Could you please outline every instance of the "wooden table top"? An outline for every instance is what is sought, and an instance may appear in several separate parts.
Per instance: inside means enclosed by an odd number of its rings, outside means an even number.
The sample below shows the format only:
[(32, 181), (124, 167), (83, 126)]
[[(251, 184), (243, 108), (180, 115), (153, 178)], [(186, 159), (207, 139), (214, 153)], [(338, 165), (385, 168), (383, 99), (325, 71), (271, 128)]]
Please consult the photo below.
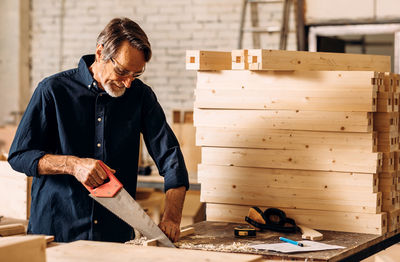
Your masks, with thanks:
[[(345, 246), (345, 249), (298, 253), (292, 254), (286, 254), (268, 251), (260, 251), (248, 249), (233, 251), (228, 252), (254, 254), (263, 255), (264, 259), (278, 260), (303, 261), (307, 259), (314, 261), (339, 261), (364, 250), (389, 238), (400, 234), (399, 230), (381, 235), (364, 234), (344, 232), (328, 231), (319, 230), (324, 236), (322, 243)], [(242, 224), (232, 223), (205, 221), (192, 225), (195, 229), (195, 234), (183, 237), (177, 244), (180, 248), (199, 249), (214, 251), (221, 251), (227, 246), (231, 245), (235, 242), (237, 245), (239, 243), (244, 245), (249, 244), (274, 243), (282, 243), (278, 238), (281, 236), (285, 236), (291, 239), (297, 240), (301, 240), (301, 233), (292, 234), (280, 233), (271, 231), (257, 232), (257, 238), (234, 238), (234, 227)]]

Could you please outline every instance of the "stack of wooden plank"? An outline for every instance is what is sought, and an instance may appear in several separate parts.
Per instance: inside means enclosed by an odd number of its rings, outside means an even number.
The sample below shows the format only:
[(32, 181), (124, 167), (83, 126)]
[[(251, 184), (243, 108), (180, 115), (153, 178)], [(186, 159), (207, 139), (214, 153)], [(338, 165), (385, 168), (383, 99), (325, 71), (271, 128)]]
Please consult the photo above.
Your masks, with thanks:
[(194, 122), (197, 129), (196, 144), (202, 147), (202, 161), (198, 169), (198, 178), (201, 183), (201, 200), (207, 203), (207, 220), (243, 222), (250, 206), (279, 207), (299, 223), (318, 229), (380, 234), (399, 227), (398, 171), (400, 167), (398, 114), (399, 108), (399, 76), (390, 73), (390, 57), (381, 56), (265, 50), (235, 50), (231, 52), (203, 51), (187, 51), (186, 63), (187, 69), (198, 70), (194, 116)]

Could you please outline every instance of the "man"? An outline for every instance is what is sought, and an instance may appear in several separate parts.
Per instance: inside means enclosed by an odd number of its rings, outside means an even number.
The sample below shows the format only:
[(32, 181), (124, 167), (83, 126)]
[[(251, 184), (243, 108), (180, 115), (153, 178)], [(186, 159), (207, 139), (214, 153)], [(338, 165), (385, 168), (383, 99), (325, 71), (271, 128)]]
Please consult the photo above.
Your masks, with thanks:
[(22, 119), (10, 150), (8, 161), (14, 169), (33, 177), (31, 212), (28, 229), (28, 233), (54, 235), (55, 241), (66, 242), (82, 239), (119, 242), (131, 240), (134, 232), (131, 227), (89, 197), (88, 192), (82, 184), (94, 187), (101, 185), (108, 176), (98, 162), (103, 161), (122, 183), (127, 191), (134, 197), (136, 191), (138, 162), (139, 138), (142, 133), (148, 149), (165, 181), (166, 201), (165, 212), (159, 226), (171, 240), (176, 241), (179, 237), (179, 227), (185, 193), (189, 186), (187, 172), (179, 145), (165, 118), (163, 111), (151, 89), (137, 78), (144, 72), (146, 63), (151, 59), (151, 49), (146, 35), (136, 23), (126, 18), (120, 19), (116, 18), (111, 21), (98, 36), (96, 54), (82, 57), (77, 68), (59, 73), (44, 79), (37, 87)]

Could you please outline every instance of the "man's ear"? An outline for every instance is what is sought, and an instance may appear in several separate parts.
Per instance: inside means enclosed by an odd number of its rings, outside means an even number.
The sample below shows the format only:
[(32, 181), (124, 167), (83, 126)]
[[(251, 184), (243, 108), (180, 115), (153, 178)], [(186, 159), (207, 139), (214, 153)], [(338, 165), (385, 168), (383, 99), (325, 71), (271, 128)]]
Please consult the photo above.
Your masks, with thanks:
[(96, 62), (102, 61), (101, 60), (102, 56), (103, 46), (102, 44), (98, 44), (96, 48), (95, 58)]

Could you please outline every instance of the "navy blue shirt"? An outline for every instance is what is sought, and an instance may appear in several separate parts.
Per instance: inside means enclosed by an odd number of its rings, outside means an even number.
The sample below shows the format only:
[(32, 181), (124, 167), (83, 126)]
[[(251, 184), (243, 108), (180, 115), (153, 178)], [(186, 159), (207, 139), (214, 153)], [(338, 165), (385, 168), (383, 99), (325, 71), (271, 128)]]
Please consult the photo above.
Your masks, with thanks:
[(81, 57), (78, 68), (62, 72), (49, 77), (40, 82), (33, 95), (18, 128), (11, 147), (8, 160), (13, 169), (33, 177), (31, 211), (28, 229), (28, 233), (54, 235), (55, 241), (66, 242), (84, 239), (91, 240), (122, 242), (130, 240), (134, 234), (132, 228), (88, 196), (89, 192), (85, 188), (74, 176), (68, 174), (50, 175), (39, 175), (37, 168), (39, 159), (45, 154), (72, 155), (83, 158), (92, 158), (101, 160), (116, 171), (116, 177), (120, 180), (127, 192), (134, 196), (136, 192), (140, 133), (142, 133), (148, 150), (165, 181), (165, 190), (182, 186), (189, 187), (188, 176), (183, 157), (177, 140), (166, 121), (165, 115), (152, 90), (137, 78), (121, 97), (113, 98), (99, 88), (88, 68), (94, 61), (94, 55)]

